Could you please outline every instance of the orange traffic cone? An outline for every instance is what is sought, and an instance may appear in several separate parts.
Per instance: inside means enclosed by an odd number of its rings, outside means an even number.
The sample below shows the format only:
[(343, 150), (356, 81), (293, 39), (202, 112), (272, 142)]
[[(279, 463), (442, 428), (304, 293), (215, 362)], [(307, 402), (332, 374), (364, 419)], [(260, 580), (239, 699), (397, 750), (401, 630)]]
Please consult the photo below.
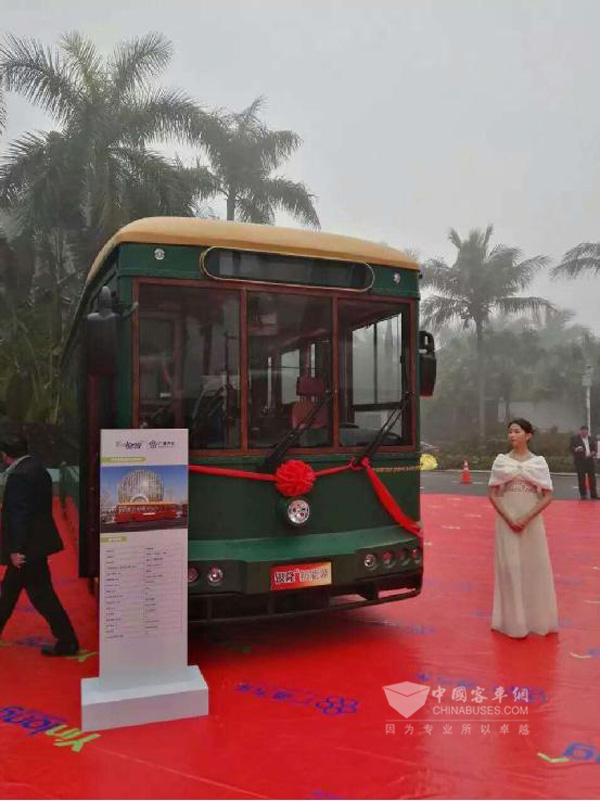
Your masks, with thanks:
[(460, 483), (465, 484), (472, 484), (470, 477), (468, 461), (465, 459), (464, 461), (462, 475)]

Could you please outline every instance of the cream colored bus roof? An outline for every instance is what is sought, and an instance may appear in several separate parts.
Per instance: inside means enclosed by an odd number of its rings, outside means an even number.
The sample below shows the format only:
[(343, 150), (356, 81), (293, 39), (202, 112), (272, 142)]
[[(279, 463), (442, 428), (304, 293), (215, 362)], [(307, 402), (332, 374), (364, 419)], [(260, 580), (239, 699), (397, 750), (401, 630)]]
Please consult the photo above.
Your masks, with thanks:
[(400, 251), (389, 246), (355, 238), (310, 230), (287, 228), (264, 225), (180, 217), (153, 217), (137, 220), (120, 229), (106, 244), (95, 259), (87, 278), (88, 285), (99, 271), (105, 259), (116, 246), (122, 243), (138, 243), (164, 245), (216, 246), (236, 249), (364, 262), (408, 269), (418, 270), (419, 266)]

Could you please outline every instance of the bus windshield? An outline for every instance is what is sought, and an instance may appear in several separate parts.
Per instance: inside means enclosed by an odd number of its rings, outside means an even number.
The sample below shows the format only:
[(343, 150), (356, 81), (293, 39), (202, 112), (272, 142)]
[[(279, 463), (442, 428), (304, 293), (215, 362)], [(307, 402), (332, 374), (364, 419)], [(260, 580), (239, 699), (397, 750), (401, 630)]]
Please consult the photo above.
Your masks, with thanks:
[[(139, 425), (146, 427), (180, 427), (190, 429), (190, 449), (269, 451), (300, 425), (293, 448), (359, 448), (369, 442), (409, 388), (408, 304), (389, 300), (342, 298), (312, 291), (222, 289), (141, 283), (139, 295)], [(383, 445), (398, 445), (410, 443), (410, 407), (388, 434)], [(247, 408), (243, 414), (242, 392), (247, 396)], [(333, 398), (322, 404), (325, 393), (333, 393)]]
[[(248, 367), (249, 389), (249, 447), (265, 448), (273, 446), (307, 417), (312, 408), (332, 385), (331, 355), (332, 345), (332, 311), (330, 298), (301, 294), (267, 293), (251, 293), (248, 298)], [(300, 433), (297, 442), (299, 447), (332, 446), (332, 418), (329, 410), (323, 406), (308, 428)]]

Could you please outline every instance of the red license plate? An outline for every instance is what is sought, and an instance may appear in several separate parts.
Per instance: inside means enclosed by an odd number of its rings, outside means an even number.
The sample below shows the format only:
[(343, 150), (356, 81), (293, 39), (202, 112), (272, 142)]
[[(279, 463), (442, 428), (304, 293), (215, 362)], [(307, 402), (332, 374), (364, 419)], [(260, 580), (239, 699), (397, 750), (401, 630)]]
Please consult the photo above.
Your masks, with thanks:
[(329, 585), (332, 583), (331, 562), (325, 562), (321, 563), (315, 563), (294, 565), (276, 566), (271, 569), (271, 590), (285, 590), (298, 589), (317, 586)]

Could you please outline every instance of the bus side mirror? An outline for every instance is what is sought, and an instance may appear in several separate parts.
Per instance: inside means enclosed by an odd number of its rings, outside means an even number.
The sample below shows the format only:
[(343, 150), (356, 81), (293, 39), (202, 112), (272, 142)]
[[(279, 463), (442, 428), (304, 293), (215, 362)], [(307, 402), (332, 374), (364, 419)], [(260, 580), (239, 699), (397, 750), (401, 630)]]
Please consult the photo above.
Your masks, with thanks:
[(98, 311), (87, 314), (85, 335), (86, 349), (86, 360), (88, 373), (98, 375), (114, 375), (117, 370), (117, 326), (118, 316), (112, 309), (112, 296), (109, 287), (104, 286), (101, 290), (98, 300)]
[(433, 395), (436, 378), (436, 364), (435, 345), (433, 336), (429, 332), (423, 331), (419, 331), (419, 357), (420, 379), (420, 395), (423, 397), (430, 397)]

